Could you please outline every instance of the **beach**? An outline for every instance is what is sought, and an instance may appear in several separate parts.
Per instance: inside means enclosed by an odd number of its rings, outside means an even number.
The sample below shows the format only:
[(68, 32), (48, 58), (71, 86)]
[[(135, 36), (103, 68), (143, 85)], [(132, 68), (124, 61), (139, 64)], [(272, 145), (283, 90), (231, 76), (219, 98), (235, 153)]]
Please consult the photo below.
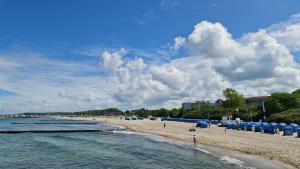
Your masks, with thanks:
[[(125, 120), (118, 117), (70, 117), (74, 120), (90, 120), (108, 123), (110, 124), (122, 126), (132, 131), (152, 134), (187, 143), (192, 143), (192, 138), (195, 133), (197, 140), (197, 146), (198, 146), (216, 154), (230, 154), (230, 156), (253, 164), (259, 168), (300, 168), (300, 139), (298, 138), (287, 136), (274, 135), (258, 133), (233, 130), (228, 130), (225, 134), (224, 128), (211, 125), (211, 128), (204, 129), (196, 128), (196, 131), (189, 131), (189, 129), (193, 127), (193, 124), (189, 123), (176, 122), (163, 122), (159, 120), (154, 120), (156, 121), (146, 119), (142, 120)], [(271, 164), (265, 161), (265, 160), (272, 161)], [(163, 127), (163, 123), (167, 124), (165, 128)]]

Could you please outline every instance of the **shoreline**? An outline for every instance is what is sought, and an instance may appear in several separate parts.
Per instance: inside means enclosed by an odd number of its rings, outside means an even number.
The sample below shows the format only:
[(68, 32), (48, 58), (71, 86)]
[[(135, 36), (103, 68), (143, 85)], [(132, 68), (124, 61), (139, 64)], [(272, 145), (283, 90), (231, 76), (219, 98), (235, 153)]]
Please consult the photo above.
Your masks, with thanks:
[[(279, 169), (286, 168), (290, 169), (299, 168), (298, 166), (288, 162), (279, 158), (270, 158), (274, 156), (276, 157), (276, 153), (272, 154), (268, 156), (264, 153), (257, 153), (260, 147), (255, 147), (251, 150), (246, 145), (234, 145), (234, 143), (226, 145), (227, 140), (225, 140), (223, 144), (217, 144), (221, 141), (215, 138), (224, 139), (220, 134), (221, 129), (223, 133), (223, 129), (214, 126), (209, 129), (197, 129), (197, 132), (189, 132), (181, 129), (183, 128), (187, 129), (193, 125), (189, 123), (171, 122), (164, 122), (168, 125), (165, 130), (162, 126), (163, 122), (159, 121), (143, 120), (130, 121), (126, 120), (122, 120), (117, 117), (63, 117), (63, 119), (96, 121), (109, 124), (117, 126), (121, 126), (126, 129), (130, 131), (141, 133), (154, 135), (155, 136), (159, 136), (172, 141), (174, 143), (182, 143), (193, 147), (191, 138), (193, 134), (197, 134), (198, 142), (195, 149), (201, 148), (199, 151), (203, 151), (205, 153), (209, 152), (216, 156), (220, 158), (224, 158), (225, 161), (235, 160), (234, 163), (239, 163), (243, 164), (243, 167), (254, 167), (258, 169)], [(234, 139), (237, 141), (237, 139), (243, 139), (242, 137), (250, 138), (246, 133), (251, 134), (255, 134), (260, 135), (260, 133), (254, 133), (246, 132), (245, 134)], [(226, 131), (229, 133), (223, 136), (227, 137), (234, 133), (238, 131)], [(213, 131), (217, 131), (219, 132), (215, 134), (211, 132), (207, 132), (212, 129)], [(296, 146), (300, 146), (300, 140), (297, 140), (299, 144)], [(268, 151), (272, 153), (272, 149)], [(216, 134), (220, 137), (215, 137)], [(211, 134), (214, 137), (210, 138)], [(243, 130), (238, 132), (244, 132)], [(181, 134), (180, 129), (182, 132)], [(238, 149), (243, 148), (245, 149)]]
[[(276, 169), (291, 168), (295, 168), (287, 165), (277, 161), (272, 160), (262, 159), (261, 156), (252, 155), (250, 154), (246, 154), (239, 152), (231, 150), (221, 149), (223, 148), (214, 147), (207, 145), (197, 144), (195, 147), (193, 144), (180, 140), (160, 135), (132, 130), (125, 128), (129, 130), (124, 130), (126, 131), (133, 132), (129, 134), (132, 134), (141, 135), (157, 141), (157, 140), (177, 145), (182, 146), (193, 149), (197, 151), (201, 151), (203, 153), (213, 156), (217, 158), (225, 163), (227, 163), (241, 167), (243, 169)], [(124, 133), (122, 129), (121, 132), (117, 132), (120, 133)], [(109, 124), (111, 123), (107, 123), (105, 124)]]

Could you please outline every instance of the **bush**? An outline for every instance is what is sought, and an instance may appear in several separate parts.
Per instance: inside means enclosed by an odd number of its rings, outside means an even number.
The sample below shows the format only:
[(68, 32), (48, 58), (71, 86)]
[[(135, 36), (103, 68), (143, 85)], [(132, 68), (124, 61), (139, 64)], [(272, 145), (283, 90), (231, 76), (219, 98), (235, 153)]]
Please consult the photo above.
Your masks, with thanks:
[(296, 108), (298, 109), (290, 109), (279, 113), (275, 113), (271, 115), (268, 119), (269, 122), (280, 122), (291, 123), (295, 123), (300, 124), (300, 108)]

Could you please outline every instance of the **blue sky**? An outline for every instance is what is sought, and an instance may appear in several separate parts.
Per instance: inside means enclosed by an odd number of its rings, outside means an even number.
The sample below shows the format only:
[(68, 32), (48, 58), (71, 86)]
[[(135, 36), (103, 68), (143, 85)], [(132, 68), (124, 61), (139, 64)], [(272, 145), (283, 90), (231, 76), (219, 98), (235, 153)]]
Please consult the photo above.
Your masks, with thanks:
[[(180, 69), (177, 62), (183, 62), (184, 58), (192, 58), (195, 50), (203, 56), (208, 53), (214, 55), (213, 51), (193, 46), (198, 44), (189, 37), (193, 37), (196, 30), (195, 25), (205, 21), (210, 22), (201, 24), (199, 30), (211, 32), (211, 28), (224, 34), (223, 27), (230, 35), (229, 42), (234, 41), (233, 45), (251, 47), (253, 37), (248, 36), (249, 33), (264, 34), (258, 30), (264, 30), (281, 45), (287, 48), (288, 53), (283, 50), (284, 55), (292, 54), (291, 58), (295, 63), (290, 60), (285, 62), (291, 64), (294, 73), (299, 74), (299, 50), (296, 42), (284, 43), (283, 31), (292, 24), (297, 26), (300, 16), (294, 16), (300, 12), (299, 2), (295, 0), (232, 0), (228, 1), (214, 0), (204, 0), (200, 1), (192, 0), (147, 0), (143, 1), (137, 0), (122, 1), (118, 0), (29, 0), (25, 1), (9, 0), (0, 0), (0, 7), (0, 60), (2, 67), (0, 75), (0, 103), (8, 106), (7, 111), (22, 111), (13, 105), (19, 104), (25, 107), (31, 104), (36, 104), (36, 111), (40, 111), (45, 104), (52, 106), (45, 111), (52, 111), (57, 110), (68, 111), (69, 109), (60, 105), (65, 104), (71, 105), (76, 102), (77, 109), (85, 109), (115, 107), (119, 106), (125, 109), (145, 107), (180, 106), (180, 102), (201, 99), (215, 99), (220, 96), (220, 91), (213, 95), (205, 94), (193, 95), (193, 93), (179, 92), (170, 92), (172, 85), (168, 87), (168, 82), (164, 81), (163, 76), (172, 75), (176, 76), (180, 74)], [(127, 92), (145, 89), (134, 87), (143, 85), (138, 83), (129, 85), (115, 80), (124, 74), (124, 70), (129, 72), (130, 77), (140, 74), (125, 66), (135, 64), (143, 67), (142, 79), (152, 76), (151, 83), (160, 83), (158, 89), (166, 89), (166, 94), (156, 94), (157, 86), (146, 86), (145, 91), (150, 92), (144, 100), (138, 100), (136, 104), (128, 104), (132, 97), (141, 97)], [(222, 86), (235, 87), (249, 95), (262, 94), (268, 94), (274, 90), (289, 91), (298, 87), (297, 85), (284, 88), (280, 84), (268, 91), (264, 86), (257, 90), (245, 91), (249, 86), (254, 85), (245, 79), (227, 77), (229, 71), (223, 72), (225, 67), (209, 67), (206, 71), (212, 69), (227, 83)], [(157, 70), (156, 66), (165, 66), (164, 74)], [(201, 65), (208, 60), (204, 56), (198, 60)], [(233, 66), (235, 72), (239, 72), (245, 68)], [(121, 90), (127, 91), (121, 96), (113, 92)], [(181, 41), (177, 49), (175, 40), (177, 36)], [(187, 85), (186, 90), (195, 90), (195, 86)], [(110, 55), (105, 59), (103, 53), (107, 51)], [(198, 86), (202, 91), (208, 84), (203, 83), (204, 86)], [(282, 28), (269, 29), (276, 24)], [(273, 75), (277, 73), (271, 72), (269, 79), (274, 79)], [(209, 23), (220, 23), (223, 28)], [(261, 58), (259, 52), (255, 51), (257, 58)], [(243, 77), (252, 77), (252, 75), (243, 75)], [(274, 70), (279, 66), (274, 63)], [(202, 80), (206, 77), (196, 76)], [(87, 97), (81, 100), (77, 97)], [(243, 63), (249, 61), (244, 59)], [(78, 83), (79, 79), (83, 83)], [(219, 90), (219, 88), (209, 90)], [(152, 100), (157, 100), (160, 104)], [(253, 41), (258, 42), (257, 38)]]
[(122, 1), (112, 0), (108, 1), (100, 0), (91, 0), (87, 1), (77, 0), (30, 0), (26, 1), (2, 0), (0, 7), (0, 18), (2, 23), (0, 31), (2, 48), (18, 41), (29, 43), (34, 47), (39, 48), (52, 48), (64, 46), (68, 48), (74, 48), (86, 45), (98, 45), (109, 46), (119, 44), (119, 45), (152, 50), (171, 41), (175, 37), (179, 35), (186, 36), (192, 31), (195, 24), (202, 20), (207, 20), (213, 22), (221, 22), (231, 32), (234, 37), (238, 37), (247, 32), (253, 32), (260, 28), (264, 28), (276, 22), (285, 20), (290, 16), (296, 13), (300, 10), (299, 2), (294, 0), (280, 1), (268, 0), (258, 1), (242, 0), (220, 1), (216, 0), (200, 1), (167, 1), (166, 7), (161, 6), (161, 0), (148, 0), (142, 1), (138, 0)]

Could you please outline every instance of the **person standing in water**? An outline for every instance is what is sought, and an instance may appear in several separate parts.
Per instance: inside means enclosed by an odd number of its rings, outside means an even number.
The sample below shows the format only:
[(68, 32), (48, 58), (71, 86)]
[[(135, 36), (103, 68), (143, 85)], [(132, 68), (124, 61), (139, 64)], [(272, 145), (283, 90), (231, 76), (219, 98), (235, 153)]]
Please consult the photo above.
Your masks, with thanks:
[(196, 135), (193, 135), (193, 142), (195, 146), (197, 142)]

